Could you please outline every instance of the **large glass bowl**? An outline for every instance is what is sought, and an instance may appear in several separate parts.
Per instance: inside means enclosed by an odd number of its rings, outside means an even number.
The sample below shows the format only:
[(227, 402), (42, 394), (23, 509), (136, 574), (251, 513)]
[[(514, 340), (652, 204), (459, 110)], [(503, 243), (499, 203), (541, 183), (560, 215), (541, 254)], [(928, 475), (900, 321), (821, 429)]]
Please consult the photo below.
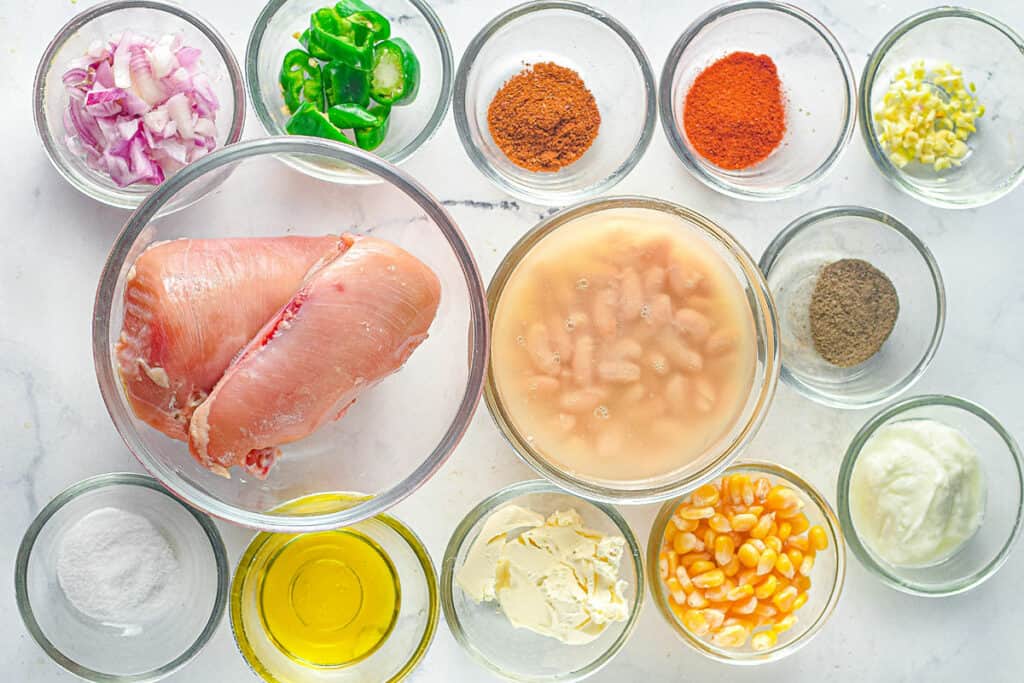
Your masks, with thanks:
[[(626, 520), (611, 506), (584, 500), (562, 491), (547, 481), (535, 480), (515, 483), (487, 497), (468, 512), (453, 533), (444, 555), (441, 580), (441, 599), (446, 621), (454, 637), (475, 661), (494, 674), (510, 681), (537, 683), (567, 683), (583, 679), (604, 667), (626, 645), (636, 626), (644, 601), (644, 575), (641, 549)], [(455, 577), (490, 515), (506, 505), (517, 505), (546, 516), (558, 511), (577, 510), (585, 526), (606, 535), (620, 535), (627, 541), (619, 567), (619, 579), (626, 581), (625, 598), (628, 602), (628, 616), (625, 621), (610, 623), (598, 637), (590, 643), (571, 645), (512, 625), (496, 602), (475, 603), (456, 583)]]
[[(659, 107), (662, 126), (671, 147), (688, 171), (709, 187), (730, 196), (750, 200), (770, 200), (796, 195), (823, 178), (837, 162), (852, 136), (856, 110), (855, 79), (846, 54), (834, 35), (819, 21), (805, 11), (790, 4), (760, 0), (723, 4), (698, 17), (672, 46), (664, 66), (659, 87)], [(776, 64), (783, 89), (786, 111), (786, 131), (780, 145), (763, 161), (743, 170), (721, 169), (702, 157), (688, 139), (682, 124), (685, 97), (696, 77), (715, 61), (737, 50), (768, 55)]]
[[(120, 189), (108, 175), (89, 167), (84, 159), (76, 155), (67, 144), (64, 120), (67, 98), (62, 76), (71, 60), (82, 56), (94, 40), (107, 40), (127, 29), (156, 38), (167, 33), (182, 34), (185, 44), (202, 50), (201, 64), (220, 103), (220, 109), (217, 113), (217, 147), (237, 142), (241, 138), (246, 110), (242, 72), (227, 42), (210, 24), (177, 4), (158, 0), (113, 0), (95, 5), (78, 14), (62, 27), (46, 48), (37, 68), (33, 90), (33, 110), (36, 129), (52, 165), (76, 189), (95, 200), (120, 208), (134, 209), (155, 190), (153, 185), (135, 184)], [(222, 175), (211, 175), (165, 204), (160, 210), (166, 213), (180, 209), (210, 190), (222, 179)]]
[[(201, 159), (167, 181), (132, 215), (114, 244), (97, 289), (93, 327), (93, 353), (101, 393), (118, 432), (142, 464), (178, 496), (210, 514), (238, 524), (270, 531), (293, 532), (333, 529), (373, 516), (404, 498), (436, 472), (458, 443), (479, 401), (486, 361), (488, 329), (483, 287), (472, 254), (450, 216), (420, 184), (376, 156), (338, 143), (311, 138), (277, 137), (241, 143)], [(113, 348), (122, 328), (124, 283), (135, 258), (149, 243), (167, 239), (336, 234), (342, 231), (370, 232), (407, 250), (429, 265), (441, 280), (441, 303), (428, 337), (401, 370), (362, 395), (342, 419), (329, 423), (309, 437), (284, 447), (283, 456), (264, 482), (236, 472), (230, 480), (208, 471), (189, 455), (186, 444), (170, 439), (133, 416), (120, 385)], [(379, 185), (350, 186), (315, 179), (280, 164), (281, 157), (343, 163), (358, 167), (384, 181)], [(372, 497), (359, 505), (337, 512), (309, 514), (273, 510), (285, 502), (307, 495), (337, 491), (358, 492)], [(217, 191), (172, 217), (156, 218), (162, 206), (211, 175), (235, 169)]]
[(693, 210), (663, 200), (638, 196), (621, 196), (592, 200), (563, 210), (543, 220), (512, 247), (499, 266), (488, 288), (488, 304), (492, 319), (499, 307), (505, 287), (526, 255), (552, 233), (583, 216), (618, 209), (632, 209), (666, 214), (684, 235), (705, 243), (724, 263), (744, 294), (753, 325), (755, 341), (755, 363), (749, 396), (723, 434), (708, 445), (702, 454), (685, 466), (659, 476), (617, 481), (596, 480), (568, 470), (545, 456), (534, 447), (529, 436), (517, 426), (497, 385), (493, 367), (489, 366), (485, 394), (485, 402), (498, 427), (520, 457), (537, 472), (568, 491), (592, 500), (621, 504), (642, 504), (668, 499), (693, 488), (718, 474), (744, 449), (760, 428), (774, 395), (779, 373), (779, 342), (775, 307), (763, 275), (741, 244), (723, 228)]
[[(562, 206), (587, 199), (610, 189), (636, 167), (651, 139), (655, 123), (655, 81), (653, 71), (641, 45), (625, 26), (604, 11), (579, 2), (564, 0), (544, 0), (515, 6), (489, 21), (469, 44), (457, 70), (453, 110), (456, 126), (462, 145), (477, 168), (500, 189), (526, 201), (543, 205)], [(512, 163), (491, 137), (487, 120), (489, 106), (499, 88), (528, 65), (550, 61), (578, 72), (595, 99), (601, 118), (599, 133), (593, 144), (580, 159), (556, 172), (531, 172)]]
[[(1024, 38), (1011, 27), (988, 15), (972, 9), (944, 6), (926, 10), (910, 16), (891, 29), (871, 52), (861, 77), (859, 112), (861, 133), (871, 157), (884, 176), (902, 191), (927, 204), (944, 208), (972, 208), (992, 202), (1009, 193), (1024, 180), (1024, 139), (1020, 134), (1024, 118)], [(938, 173), (929, 165), (912, 163), (900, 169), (894, 165), (878, 141), (873, 114), (883, 98), (896, 71), (919, 59), (925, 60), (927, 66), (946, 61), (963, 70), (964, 82), (975, 85), (977, 99), (985, 108), (985, 114), (976, 121), (977, 132), (966, 141), (971, 149), (961, 166)], [(940, 97), (949, 96), (940, 88)]]
[(797, 620), (793, 627), (779, 635), (778, 643), (767, 650), (755, 651), (748, 642), (743, 648), (726, 649), (692, 633), (686, 628), (672, 607), (672, 598), (661, 572), (659, 560), (665, 530), (682, 499), (666, 502), (654, 522), (648, 544), (647, 558), (650, 590), (656, 606), (679, 638), (693, 649), (714, 660), (730, 664), (755, 665), (776, 661), (792, 654), (808, 643), (822, 628), (834, 611), (843, 589), (846, 570), (846, 550), (838, 519), (826, 499), (807, 481), (791, 470), (773, 463), (743, 461), (728, 468), (723, 475), (746, 474), (752, 478), (767, 477), (773, 484), (780, 483), (792, 488), (804, 503), (803, 511), (811, 525), (818, 525), (824, 528), (829, 546), (816, 554), (814, 565), (809, 577), (812, 581), (806, 604), (795, 613)]
[[(451, 100), (454, 68), (452, 52), (447, 32), (431, 6), (422, 0), (372, 0), (369, 4), (391, 21), (393, 37), (401, 37), (410, 44), (419, 60), (421, 79), (417, 96), (413, 102), (392, 108), (387, 136), (375, 154), (394, 164), (401, 164), (432, 137), (443, 121)], [(245, 58), (246, 83), (257, 117), (267, 135), (284, 135), (289, 115), (285, 108), (279, 78), (283, 57), (289, 50), (302, 48), (294, 36), (309, 27), (310, 15), (320, 8), (334, 6), (327, 0), (270, 0), (260, 13), (249, 36)], [(379, 177), (356, 166), (292, 157), (289, 161), (297, 168), (323, 179), (341, 183), (363, 184), (380, 182)]]
[[(1014, 438), (996, 418), (979, 405), (959, 397), (940, 395), (925, 395), (908, 398), (892, 405), (870, 419), (854, 437), (842, 462), (837, 483), (838, 515), (853, 554), (870, 573), (891, 587), (906, 593), (926, 597), (942, 597), (959, 594), (977, 587), (993, 576), (1006, 562), (1024, 524), (1024, 462), (1021, 451)], [(977, 451), (986, 489), (984, 515), (980, 527), (953, 555), (936, 564), (923, 567), (899, 567), (887, 562), (871, 549), (869, 542), (861, 538), (851, 499), (850, 485), (861, 453), (878, 429), (896, 422), (921, 419), (939, 421), (961, 432)]]

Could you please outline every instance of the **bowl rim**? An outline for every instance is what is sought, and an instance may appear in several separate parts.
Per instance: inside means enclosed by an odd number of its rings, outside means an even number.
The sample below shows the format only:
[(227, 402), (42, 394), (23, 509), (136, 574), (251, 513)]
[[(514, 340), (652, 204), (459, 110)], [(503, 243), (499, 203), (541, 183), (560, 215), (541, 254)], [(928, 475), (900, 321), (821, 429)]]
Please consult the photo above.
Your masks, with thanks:
[(783, 381), (805, 397), (825, 406), (841, 409), (861, 409), (879, 406), (905, 392), (918, 381), (930, 365), (936, 354), (942, 338), (947, 314), (947, 300), (943, 278), (936, 259), (925, 243), (908, 227), (892, 215), (877, 209), (855, 205), (836, 205), (814, 210), (804, 214), (791, 221), (767, 246), (758, 265), (767, 278), (788, 244), (800, 234), (825, 222), (838, 218), (856, 217), (874, 221), (895, 231), (908, 240), (922, 258), (931, 273), (936, 296), (936, 318), (929, 346), (915, 367), (898, 383), (884, 393), (872, 398), (862, 400), (844, 399), (818, 391), (796, 377), (789, 369), (783, 357), (781, 372)]
[[(90, 477), (75, 483), (61, 491), (42, 508), (27, 528), (18, 549), (15, 570), (15, 586), (17, 606), (25, 626), (35, 641), (52, 660), (69, 672), (83, 679), (97, 683), (136, 683), (157, 681), (180, 669), (201, 651), (216, 631), (227, 606), (229, 568), (223, 539), (212, 520), (169, 493), (156, 479), (142, 474), (126, 472), (111, 472)], [(27, 585), (28, 564), (39, 534), (52, 517), (67, 504), (85, 494), (112, 486), (138, 486), (167, 497), (190, 514), (200, 526), (211, 546), (216, 567), (217, 589), (211, 613), (203, 629), (193, 643), (181, 654), (169, 662), (143, 673), (127, 675), (109, 674), (94, 670), (78, 663), (60, 651), (43, 632), (33, 613)]]
[[(719, 5), (702, 14), (687, 27), (670, 49), (662, 70), (658, 95), (661, 124), (670, 146), (685, 168), (696, 178), (709, 187), (728, 196), (749, 201), (770, 201), (795, 196), (807, 190), (830, 172), (848, 147), (855, 126), (857, 104), (855, 75), (843, 47), (833, 33), (809, 12), (788, 3), (768, 0), (749, 0)], [(808, 175), (778, 190), (770, 190), (743, 188), (722, 180), (706, 171), (704, 162), (690, 153), (674, 113), (672, 91), (674, 73), (685, 50), (707, 26), (727, 15), (748, 10), (767, 10), (776, 11), (801, 21), (815, 31), (831, 50), (843, 75), (845, 87), (846, 112), (842, 130), (828, 157)]]
[[(430, 5), (423, 0), (405, 0), (421, 14), (429, 26), (438, 46), (441, 62), (441, 85), (438, 100), (425, 125), (415, 137), (401, 149), (386, 159), (390, 163), (397, 165), (402, 163), (433, 137), (443, 122), (452, 99), (454, 64), (453, 52), (447, 32), (440, 18)], [(283, 136), (288, 134), (276, 125), (269, 108), (259, 92), (260, 79), (258, 61), (263, 42), (269, 23), (276, 13), (293, 0), (269, 0), (260, 12), (249, 34), (244, 57), (246, 87), (258, 120), (267, 136)], [(368, 179), (320, 169), (314, 175), (319, 178), (345, 184), (373, 184), (379, 181), (375, 178)], [(296, 165), (297, 170), (307, 173), (311, 173), (304, 165)]]
[[(349, 526), (357, 531), (361, 524), (377, 520), (397, 533), (414, 553), (424, 574), (428, 594), (427, 619), (423, 635), (407, 662), (385, 683), (396, 683), (404, 679), (416, 668), (432, 645), (437, 629), (440, 612), (437, 572), (430, 554), (422, 540), (409, 526), (393, 515), (381, 513)], [(249, 639), (241, 619), (241, 601), (245, 583), (249, 579), (253, 561), (259, 550), (275, 536), (283, 534), (261, 531), (255, 534), (246, 546), (236, 566), (230, 585), (229, 620), (233, 639), (237, 651), (255, 676), (270, 683), (285, 683), (265, 667), (254, 651), (252, 658), (244, 651), (243, 644), (248, 645)], [(284, 504), (290, 506), (301, 505), (304, 499), (336, 495), (342, 500), (350, 500), (354, 497), (343, 494), (315, 494)], [(352, 666), (358, 666), (366, 658), (353, 662)]]
[(620, 195), (595, 198), (565, 208), (544, 218), (526, 233), (509, 249), (496, 269), (487, 289), (488, 309), (492, 319), (506, 285), (522, 259), (545, 237), (566, 223), (586, 215), (612, 209), (647, 209), (679, 217), (727, 250), (741, 270), (757, 304), (757, 309), (751, 308), (756, 330), (758, 316), (764, 321), (765, 380), (756, 390), (760, 395), (747, 423), (715, 459), (706, 464), (690, 478), (643, 489), (618, 489), (569, 474), (532, 450), (514, 427), (506, 412), (498, 391), (490, 361), (488, 362), (484, 400), (492, 419), (517, 456), (537, 473), (566, 491), (591, 501), (628, 505), (652, 503), (675, 497), (714, 478), (732, 462), (757, 434), (768, 412), (776, 391), (781, 363), (777, 313), (765, 276), (740, 241), (716, 223), (698, 212), (670, 201), (641, 195)]
[(684, 496), (664, 502), (653, 524), (648, 541), (647, 560), (651, 596), (660, 613), (680, 639), (692, 648), (711, 659), (733, 665), (748, 666), (777, 661), (791, 655), (803, 647), (819, 633), (836, 608), (845, 583), (846, 567), (845, 541), (840, 520), (824, 496), (809, 482), (794, 471), (778, 463), (756, 460), (745, 460), (734, 463), (723, 472), (723, 476), (743, 472), (756, 472), (784, 480), (795, 487), (818, 508), (824, 518), (831, 543), (830, 548), (836, 563), (828, 599), (812, 624), (798, 638), (764, 652), (734, 652), (718, 648), (689, 632), (678, 620), (667, 605), (668, 598), (660, 575), (659, 559), (662, 537), (675, 509)]
[[(469, 42), (459, 63), (455, 79), (453, 113), (458, 137), (467, 155), (479, 171), (501, 190), (519, 199), (542, 206), (564, 206), (566, 200), (576, 202), (594, 197), (608, 191), (630, 173), (644, 155), (652, 139), (657, 115), (656, 108), (657, 93), (654, 72), (646, 53), (633, 34), (618, 20), (603, 10), (575, 0), (535, 0), (517, 5), (495, 16)], [(639, 139), (627, 158), (611, 173), (600, 181), (582, 189), (551, 191), (533, 191), (511, 182), (490, 163), (472, 139), (466, 103), (469, 77), (481, 50), (491, 37), (506, 26), (530, 14), (551, 10), (573, 12), (597, 21), (613, 31), (627, 46), (639, 65), (643, 79), (645, 96), (645, 118)]]
[[(142, 466), (179, 498), (211, 516), (246, 527), (265, 531), (289, 533), (331, 530), (377, 515), (411, 494), (433, 476), (447, 460), (465, 433), (481, 397), (489, 349), (489, 329), (485, 290), (474, 256), (453, 218), (432, 193), (406, 173), (373, 154), (338, 142), (301, 136), (277, 136), (246, 141), (219, 149), (187, 166), (160, 185), (130, 216), (111, 247), (97, 285), (92, 326), (92, 338), (94, 366), (103, 401), (119, 435)], [(109, 320), (119, 274), (138, 236), (158, 214), (163, 204), (173, 198), (180, 189), (207, 173), (253, 157), (276, 154), (315, 154), (368, 170), (401, 191), (420, 207), (446, 239), (460, 265), (470, 297), (470, 348), (468, 380), (457, 411), (440, 442), (408, 476), (363, 504), (329, 514), (290, 517), (247, 511), (225, 503), (184, 480), (171, 476), (172, 468), (151, 460), (131, 425), (132, 416), (123, 399), (110, 354), (111, 342)]]
[(879, 69), (888, 52), (900, 39), (919, 26), (936, 19), (955, 18), (974, 20), (987, 25), (1001, 33), (1015, 45), (1019, 51), (1024, 52), (1024, 38), (1011, 27), (988, 14), (974, 9), (957, 6), (939, 6), (917, 12), (900, 21), (888, 31), (869, 54), (860, 78), (858, 116), (862, 137), (868, 152), (876, 167), (890, 183), (906, 194), (927, 205), (947, 209), (969, 209), (984, 206), (1004, 197), (1024, 182), (1024, 163), (1022, 163), (1013, 176), (996, 191), (977, 196), (956, 200), (943, 199), (917, 191), (916, 187), (907, 181), (902, 171), (894, 166), (875, 138), (872, 116), (872, 92)]
[[(1004, 564), (1019, 537), (1024, 519), (1024, 458), (1016, 441), (1006, 428), (989, 412), (977, 403), (955, 395), (937, 394), (926, 394), (906, 398), (875, 414), (857, 432), (847, 449), (840, 467), (837, 483), (837, 504), (839, 517), (853, 553), (870, 574), (890, 587), (905, 593), (921, 597), (938, 598), (960, 594), (979, 586), (993, 576)], [(852, 473), (863, 447), (878, 429), (907, 411), (932, 406), (943, 406), (962, 410), (984, 421), (1004, 443), (1016, 469), (1018, 493), (1018, 504), (1016, 520), (1009, 536), (997, 555), (979, 571), (937, 588), (929, 588), (916, 582), (908, 580), (891, 571), (870, 552), (860, 539), (850, 511), (849, 490)]]
[[(50, 163), (72, 187), (92, 199), (116, 208), (134, 210), (160, 186), (154, 186), (147, 192), (125, 192), (124, 188), (104, 187), (102, 192), (96, 191), (100, 185), (86, 176), (80, 174), (66, 162), (48, 128), (46, 112), (46, 78), (52, 68), (56, 68), (55, 59), (66, 42), (88, 23), (102, 16), (123, 10), (146, 9), (164, 12), (190, 24), (207, 38), (214, 46), (228, 73), (234, 103), (231, 124), (223, 146), (239, 142), (243, 133), (246, 112), (244, 81), (241, 69), (228, 43), (212, 24), (178, 4), (161, 0), (106, 0), (84, 10), (72, 17), (48, 43), (36, 67), (32, 90), (34, 125)], [(185, 208), (188, 203), (164, 211), (168, 213)], [(190, 204), (199, 199), (201, 195), (194, 198)], [(211, 191), (215, 185), (206, 190)]]
[(599, 671), (619, 653), (632, 635), (643, 607), (645, 594), (645, 577), (642, 552), (636, 537), (625, 518), (612, 505), (580, 497), (583, 502), (596, 508), (613, 522), (626, 541), (629, 551), (624, 557), (632, 561), (636, 578), (632, 596), (629, 616), (621, 633), (598, 658), (580, 670), (547, 676), (521, 676), (501, 669), (476, 648), (468, 632), (463, 627), (454, 604), (455, 563), (460, 550), (467, 541), (476, 540), (467, 538), (473, 527), (500, 506), (524, 495), (546, 493), (579, 497), (541, 478), (515, 482), (487, 496), (470, 509), (455, 528), (448, 542), (443, 556), (440, 586), (442, 607), (446, 621), (454, 638), (477, 664), (506, 680), (533, 683), (564, 683), (581, 680)]

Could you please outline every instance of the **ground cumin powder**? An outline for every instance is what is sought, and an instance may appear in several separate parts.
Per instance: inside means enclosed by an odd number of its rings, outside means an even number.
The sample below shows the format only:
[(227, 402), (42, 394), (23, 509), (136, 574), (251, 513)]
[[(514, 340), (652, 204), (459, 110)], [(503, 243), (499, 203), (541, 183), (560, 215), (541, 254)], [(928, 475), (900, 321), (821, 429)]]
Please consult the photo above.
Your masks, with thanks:
[(488, 126), (492, 137), (505, 155), (515, 164), (530, 171), (554, 172), (578, 160), (590, 147), (597, 136), (601, 120), (595, 99), (576, 71), (549, 62), (536, 64), (513, 77), (500, 88), (488, 108)]

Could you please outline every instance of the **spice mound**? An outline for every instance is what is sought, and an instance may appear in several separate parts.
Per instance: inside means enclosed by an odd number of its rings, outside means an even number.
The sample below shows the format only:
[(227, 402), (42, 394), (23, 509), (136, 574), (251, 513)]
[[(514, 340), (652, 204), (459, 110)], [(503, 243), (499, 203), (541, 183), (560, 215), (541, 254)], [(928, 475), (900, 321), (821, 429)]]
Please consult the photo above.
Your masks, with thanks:
[(516, 165), (534, 172), (555, 172), (581, 158), (597, 137), (601, 119), (595, 99), (577, 72), (553, 63), (540, 63), (526, 69), (506, 82), (497, 92), (488, 109), (488, 125), (491, 136), (504, 154)]
[(893, 331), (899, 310), (899, 301), (895, 287), (886, 275), (867, 262), (859, 259), (842, 259), (824, 267), (815, 285), (810, 304), (810, 321), (813, 340), (817, 351), (827, 362), (840, 367), (851, 367), (867, 360), (878, 352)]
[(776, 66), (771, 57), (745, 52), (734, 52), (716, 61), (697, 76), (686, 95), (683, 114), (683, 124), (687, 138), (700, 155), (715, 165), (728, 170), (746, 169), (764, 160), (779, 146), (786, 132), (785, 111), (781, 85)]
[[(547, 518), (529, 509), (510, 504), (494, 512), (485, 522), (456, 578), (463, 591), (476, 602), (497, 601), (512, 625), (574, 645), (586, 644), (598, 638), (610, 623), (626, 620), (629, 610), (624, 594), (627, 584), (618, 578), (625, 541), (621, 536), (606, 536), (597, 531), (584, 528), (580, 514), (574, 510), (556, 511)], [(514, 537), (512, 531), (527, 529)]]
[(800, 494), (783, 482), (774, 484), (766, 477), (754, 479), (743, 473), (723, 476), (719, 484), (709, 483), (697, 488), (677, 509), (665, 528), (658, 570), (668, 595), (669, 607), (687, 630), (721, 648), (732, 649), (749, 645), (757, 652), (776, 647), (780, 635), (797, 623), (796, 613), (807, 602), (816, 553), (827, 550), (829, 539), (823, 527), (809, 523)]
[(146, 517), (116, 508), (107, 507), (98, 509), (84, 516), (68, 529), (60, 545), (57, 561), (57, 578), (64, 595), (79, 613), (96, 621), (124, 626), (134, 626), (157, 618), (182, 597), (174, 590), (180, 567), (173, 550), (159, 530)]

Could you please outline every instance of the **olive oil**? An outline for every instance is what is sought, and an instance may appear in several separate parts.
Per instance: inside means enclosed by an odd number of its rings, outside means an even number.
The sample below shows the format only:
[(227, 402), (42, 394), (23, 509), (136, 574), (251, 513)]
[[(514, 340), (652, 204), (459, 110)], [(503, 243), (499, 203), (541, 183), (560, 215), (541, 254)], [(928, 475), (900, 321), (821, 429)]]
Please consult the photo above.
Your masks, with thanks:
[(400, 588), (396, 570), (383, 549), (367, 536), (350, 529), (298, 535), (283, 545), (270, 560), (261, 582), (258, 600), (261, 620), (268, 635), (282, 652), (301, 664), (323, 667), (341, 667), (361, 660), (376, 650), (386, 639), (394, 625), (400, 605)]

